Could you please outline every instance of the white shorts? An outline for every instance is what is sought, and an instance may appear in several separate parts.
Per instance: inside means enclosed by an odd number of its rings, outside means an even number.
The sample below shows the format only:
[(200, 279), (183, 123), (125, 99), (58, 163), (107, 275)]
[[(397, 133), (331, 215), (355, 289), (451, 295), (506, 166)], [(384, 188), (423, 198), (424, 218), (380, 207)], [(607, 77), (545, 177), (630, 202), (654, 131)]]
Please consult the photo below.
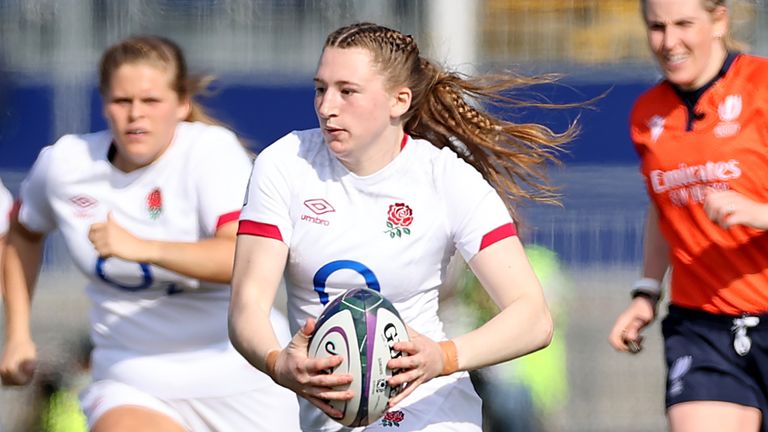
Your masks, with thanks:
[(467, 372), (462, 372), (450, 376), (436, 378), (419, 387), (400, 404), (392, 409), (381, 419), (364, 428), (364, 432), (390, 432), (394, 430), (428, 432), (482, 432), (482, 402), (475, 391)]
[[(308, 420), (303, 430), (315, 432), (334, 432), (338, 431), (351, 432), (391, 432), (395, 431), (422, 432), (482, 432), (482, 402), (475, 391), (467, 372), (459, 372), (449, 376), (438, 377), (420, 386), (400, 404), (392, 409), (380, 419), (365, 427), (357, 428), (346, 428), (323, 414), (306, 400), (301, 400), (302, 409), (311, 415), (316, 425), (322, 421), (322, 425), (314, 426)], [(315, 417), (319, 412), (320, 418)]]
[(217, 431), (299, 431), (298, 406), (294, 394), (285, 388), (283, 393), (255, 391), (230, 396), (189, 399), (160, 399), (128, 385), (116, 381), (102, 380), (89, 385), (80, 395), (80, 401), (90, 429), (104, 413), (113, 408), (124, 406), (139, 406), (159, 412), (169, 417), (188, 430), (196, 432)]

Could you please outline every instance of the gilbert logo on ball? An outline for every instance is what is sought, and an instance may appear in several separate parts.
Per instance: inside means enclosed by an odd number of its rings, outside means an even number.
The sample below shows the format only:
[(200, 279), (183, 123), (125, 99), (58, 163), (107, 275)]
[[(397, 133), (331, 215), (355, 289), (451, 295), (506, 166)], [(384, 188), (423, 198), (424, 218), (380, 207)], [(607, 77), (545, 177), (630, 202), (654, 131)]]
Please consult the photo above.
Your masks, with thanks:
[(367, 425), (379, 419), (385, 412), (389, 399), (402, 391), (401, 387), (394, 388), (388, 385), (388, 378), (399, 372), (386, 368), (388, 360), (405, 355), (393, 348), (395, 342), (408, 340), (406, 328), (393, 304), (376, 291), (367, 288), (351, 289), (330, 303), (318, 318), (315, 331), (310, 340), (308, 355), (313, 358), (321, 358), (338, 355), (344, 358), (341, 364), (329, 373), (352, 374), (353, 380), (349, 387), (355, 394), (350, 401), (330, 401), (331, 405), (343, 413), (343, 418), (335, 420), (346, 426), (354, 427)]

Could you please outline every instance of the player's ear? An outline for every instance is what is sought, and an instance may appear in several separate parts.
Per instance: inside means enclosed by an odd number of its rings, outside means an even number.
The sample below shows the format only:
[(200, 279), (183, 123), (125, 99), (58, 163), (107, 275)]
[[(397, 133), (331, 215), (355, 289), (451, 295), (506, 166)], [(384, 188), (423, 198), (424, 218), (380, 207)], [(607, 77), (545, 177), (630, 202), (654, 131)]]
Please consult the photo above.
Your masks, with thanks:
[(713, 36), (718, 39), (722, 39), (728, 33), (729, 27), (729, 18), (728, 9), (723, 6), (718, 6), (711, 14), (713, 25)]
[(178, 121), (184, 121), (188, 119), (191, 113), (192, 109), (192, 102), (190, 97), (184, 97), (179, 101), (179, 105), (177, 109), (177, 117)]
[(406, 113), (410, 107), (412, 99), (412, 92), (410, 88), (406, 87), (401, 87), (393, 92), (391, 103), (390, 112), (390, 117), (395, 118), (400, 117)]

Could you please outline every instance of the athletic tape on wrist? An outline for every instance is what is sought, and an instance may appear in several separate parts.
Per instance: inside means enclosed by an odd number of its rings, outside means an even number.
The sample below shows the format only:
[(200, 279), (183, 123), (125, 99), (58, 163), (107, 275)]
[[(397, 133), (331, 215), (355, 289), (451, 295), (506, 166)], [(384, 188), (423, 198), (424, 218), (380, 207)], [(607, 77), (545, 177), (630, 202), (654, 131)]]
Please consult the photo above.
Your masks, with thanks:
[(271, 377), (274, 381), (276, 379), (275, 374), (276, 363), (281, 350), (279, 349), (273, 349), (268, 352), (265, 361), (265, 367), (267, 375)]
[(450, 375), (458, 370), (458, 358), (456, 346), (454, 342), (450, 340), (439, 342), (443, 357), (443, 369), (440, 375)]

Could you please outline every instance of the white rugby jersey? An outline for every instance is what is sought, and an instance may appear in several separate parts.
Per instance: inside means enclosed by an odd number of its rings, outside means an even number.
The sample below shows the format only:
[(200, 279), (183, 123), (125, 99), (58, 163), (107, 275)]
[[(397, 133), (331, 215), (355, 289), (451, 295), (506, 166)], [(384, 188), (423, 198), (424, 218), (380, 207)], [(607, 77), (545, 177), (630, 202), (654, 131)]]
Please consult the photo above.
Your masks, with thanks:
[(13, 206), (13, 198), (11, 194), (0, 180), (0, 237), (3, 237), (7, 232), (9, 228), (9, 218), (11, 210)]
[[(105, 221), (108, 211), (124, 229), (140, 238), (169, 241), (190, 242), (213, 237), (218, 226), (238, 218), (252, 164), (250, 157), (231, 131), (218, 126), (183, 122), (177, 128), (172, 144), (156, 161), (145, 167), (126, 173), (114, 167), (106, 158), (113, 138), (110, 131), (81, 135), (66, 135), (54, 144), (43, 149), (21, 188), (20, 221), (30, 230), (43, 233), (59, 228), (76, 265), (91, 280), (86, 290), (92, 303), (93, 379), (112, 379), (127, 383), (159, 397), (192, 397), (228, 394), (254, 386), (252, 369), (230, 346), (227, 332), (229, 286), (196, 280), (146, 263), (128, 262), (117, 258), (101, 259), (87, 237), (91, 224)], [(269, 380), (261, 374), (257, 380)]]
[[(316, 318), (327, 303), (345, 290), (365, 286), (379, 291), (393, 303), (406, 323), (434, 340), (445, 340), (442, 323), (438, 317), (438, 290), (446, 279), (448, 262), (457, 248), (467, 262), (483, 248), (499, 240), (517, 234), (510, 215), (498, 194), (482, 177), (476, 169), (462, 160), (450, 149), (438, 149), (429, 142), (406, 137), (400, 154), (384, 168), (370, 176), (357, 176), (345, 168), (326, 147), (320, 129), (291, 132), (264, 150), (256, 161), (240, 223), (239, 234), (256, 235), (280, 239), (290, 247), (285, 274), (291, 330), (295, 334), (308, 317)], [(304, 414), (302, 427), (320, 430), (317, 422), (310, 426)]]

